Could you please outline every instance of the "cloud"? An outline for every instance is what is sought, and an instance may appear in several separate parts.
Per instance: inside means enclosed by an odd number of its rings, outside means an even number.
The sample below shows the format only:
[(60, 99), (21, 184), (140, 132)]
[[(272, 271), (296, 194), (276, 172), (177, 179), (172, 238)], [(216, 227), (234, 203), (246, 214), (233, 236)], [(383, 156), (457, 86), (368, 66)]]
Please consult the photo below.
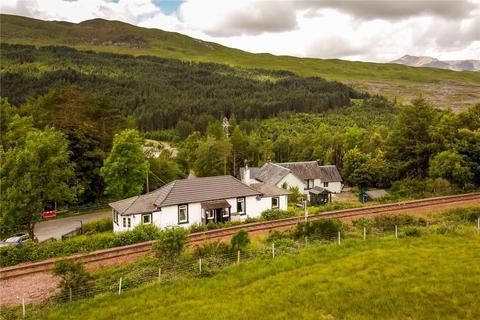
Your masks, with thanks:
[(197, 38), (252, 52), (267, 52), (275, 54), (371, 61), (391, 61), (405, 54), (428, 55), (447, 60), (480, 58), (480, 0), (460, 0), (456, 1), (420, 0), (412, 1), (382, 0), (347, 1), (321, 0), (315, 1), (271, 0), (184, 0), (174, 12), (168, 15), (152, 0), (0, 0), (0, 12), (16, 14), (47, 20), (63, 20), (75, 22), (96, 18), (119, 20), (140, 26), (178, 32)]
[(187, 1), (181, 4), (179, 8), (179, 19), (184, 23), (211, 36), (255, 35), (268, 32), (280, 32), (295, 29), (297, 25), (295, 8), (288, 2), (260, 1), (249, 0), (235, 1), (230, 2), (222, 0), (204, 0), (202, 1)]
[(319, 9), (324, 8), (336, 9), (349, 14), (357, 18), (364, 19), (385, 19), (389, 20), (396, 19), (402, 19), (411, 17), (424, 15), (435, 16), (454, 19), (468, 17), (470, 12), (477, 6), (472, 1), (464, 0), (449, 1), (449, 0), (376, 0), (343, 1), (321, 0), (315, 1), (301, 1), (296, 4), (300, 7), (312, 9), (315, 8)]

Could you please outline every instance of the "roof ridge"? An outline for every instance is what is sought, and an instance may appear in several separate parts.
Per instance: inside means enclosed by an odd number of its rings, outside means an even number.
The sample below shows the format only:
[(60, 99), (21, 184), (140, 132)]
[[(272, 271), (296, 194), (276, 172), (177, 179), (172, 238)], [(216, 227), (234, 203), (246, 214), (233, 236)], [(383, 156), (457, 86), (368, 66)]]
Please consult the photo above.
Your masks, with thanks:
[[(169, 186), (170, 185), (172, 185), (170, 189), (167, 193), (162, 201), (163, 203), (164, 201), (168, 196), (171, 192), (173, 188), (175, 185), (179, 180), (174, 180), (170, 182), (162, 187), (163, 188), (165, 188)], [(156, 203), (159, 197), (158, 197), (153, 201), (154, 205), (157, 205)], [(162, 204), (160, 203), (158, 205), (159, 206)]]
[(130, 207), (139, 199), (141, 195), (137, 195), (139, 196), (136, 196), (135, 200), (130, 203), (130, 205), (129, 205), (124, 209), (122, 213), (127, 212)]

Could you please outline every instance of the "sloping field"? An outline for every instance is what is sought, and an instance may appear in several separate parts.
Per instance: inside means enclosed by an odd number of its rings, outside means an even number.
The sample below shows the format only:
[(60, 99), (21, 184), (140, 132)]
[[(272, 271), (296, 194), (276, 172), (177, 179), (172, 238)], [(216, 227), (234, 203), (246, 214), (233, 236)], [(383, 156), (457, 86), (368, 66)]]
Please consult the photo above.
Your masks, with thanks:
[(348, 241), (339, 246), (335, 244), (312, 246), (299, 255), (277, 257), (272, 260), (254, 261), (231, 267), (221, 274), (208, 278), (200, 278), (159, 285), (152, 285), (126, 292), (120, 296), (109, 295), (70, 304), (40, 315), (40, 319), (479, 319), (478, 298), (480, 294), (480, 235), (472, 233), (459, 236), (447, 236), (433, 235), (416, 238), (390, 239), (366, 241)]

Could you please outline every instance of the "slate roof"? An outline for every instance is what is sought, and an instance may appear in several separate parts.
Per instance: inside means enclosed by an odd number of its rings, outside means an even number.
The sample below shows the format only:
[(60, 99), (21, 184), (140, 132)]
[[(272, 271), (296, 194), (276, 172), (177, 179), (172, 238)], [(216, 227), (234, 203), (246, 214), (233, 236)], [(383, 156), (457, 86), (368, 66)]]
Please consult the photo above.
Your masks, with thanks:
[(379, 190), (374, 190), (366, 191), (365, 193), (372, 199), (377, 199), (383, 197), (387, 195), (387, 193), (386, 191), (382, 189), (377, 189)]
[(340, 173), (335, 165), (319, 166), (317, 161), (307, 161), (303, 162), (298, 162), (278, 163), (278, 165), (288, 169), (292, 171), (296, 175), (300, 178), (304, 180), (311, 179), (319, 179), (323, 182), (341, 182), (342, 180)]
[(283, 178), (290, 173), (290, 170), (288, 169), (273, 163), (265, 163), (260, 169), (260, 171), (256, 174), (255, 179), (261, 182), (268, 184), (272, 184), (274, 185), (278, 183)]
[(288, 195), (293, 193), (285, 189), (281, 188), (280, 188), (274, 185), (263, 183), (254, 183), (249, 186), (266, 196), (275, 196)]
[(110, 206), (121, 214), (126, 215), (141, 213), (152, 212), (162, 207), (187, 203), (194, 203), (232, 198), (248, 196), (261, 195), (262, 193), (244, 184), (232, 176), (215, 176), (213, 177), (195, 178), (179, 180), (174, 181), (156, 190), (146, 194), (111, 203)]

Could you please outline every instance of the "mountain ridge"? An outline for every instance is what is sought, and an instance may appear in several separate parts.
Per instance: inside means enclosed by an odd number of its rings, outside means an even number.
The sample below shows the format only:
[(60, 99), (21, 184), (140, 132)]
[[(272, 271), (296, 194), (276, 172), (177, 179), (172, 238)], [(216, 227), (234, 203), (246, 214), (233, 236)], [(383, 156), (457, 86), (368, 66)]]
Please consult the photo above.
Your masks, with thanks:
[(454, 71), (480, 71), (480, 60), (471, 59), (459, 60), (440, 60), (436, 58), (428, 56), (415, 56), (407, 54), (398, 59), (391, 61), (393, 63), (400, 64), (413, 67), (422, 67), (435, 68), (446, 69)]
[(37, 47), (48, 46), (66, 46), (81, 50), (142, 56), (146, 55), (192, 62), (210, 62), (251, 69), (286, 70), (303, 77), (321, 77), (327, 80), (339, 81), (350, 85), (359, 90), (382, 94), (405, 104), (421, 95), (428, 96), (432, 102), (440, 107), (464, 108), (480, 102), (480, 72), (466, 71), (462, 72), (433, 68), (418, 68), (390, 63), (361, 62), (331, 59), (302, 58), (290, 56), (279, 56), (267, 53), (252, 53), (210, 42), (197, 39), (175, 32), (169, 32), (157, 29), (139, 27), (124, 22), (99, 19), (88, 20), (78, 23), (59, 21), (47, 21), (19, 16), (0, 14), (2, 43), (33, 45)]

